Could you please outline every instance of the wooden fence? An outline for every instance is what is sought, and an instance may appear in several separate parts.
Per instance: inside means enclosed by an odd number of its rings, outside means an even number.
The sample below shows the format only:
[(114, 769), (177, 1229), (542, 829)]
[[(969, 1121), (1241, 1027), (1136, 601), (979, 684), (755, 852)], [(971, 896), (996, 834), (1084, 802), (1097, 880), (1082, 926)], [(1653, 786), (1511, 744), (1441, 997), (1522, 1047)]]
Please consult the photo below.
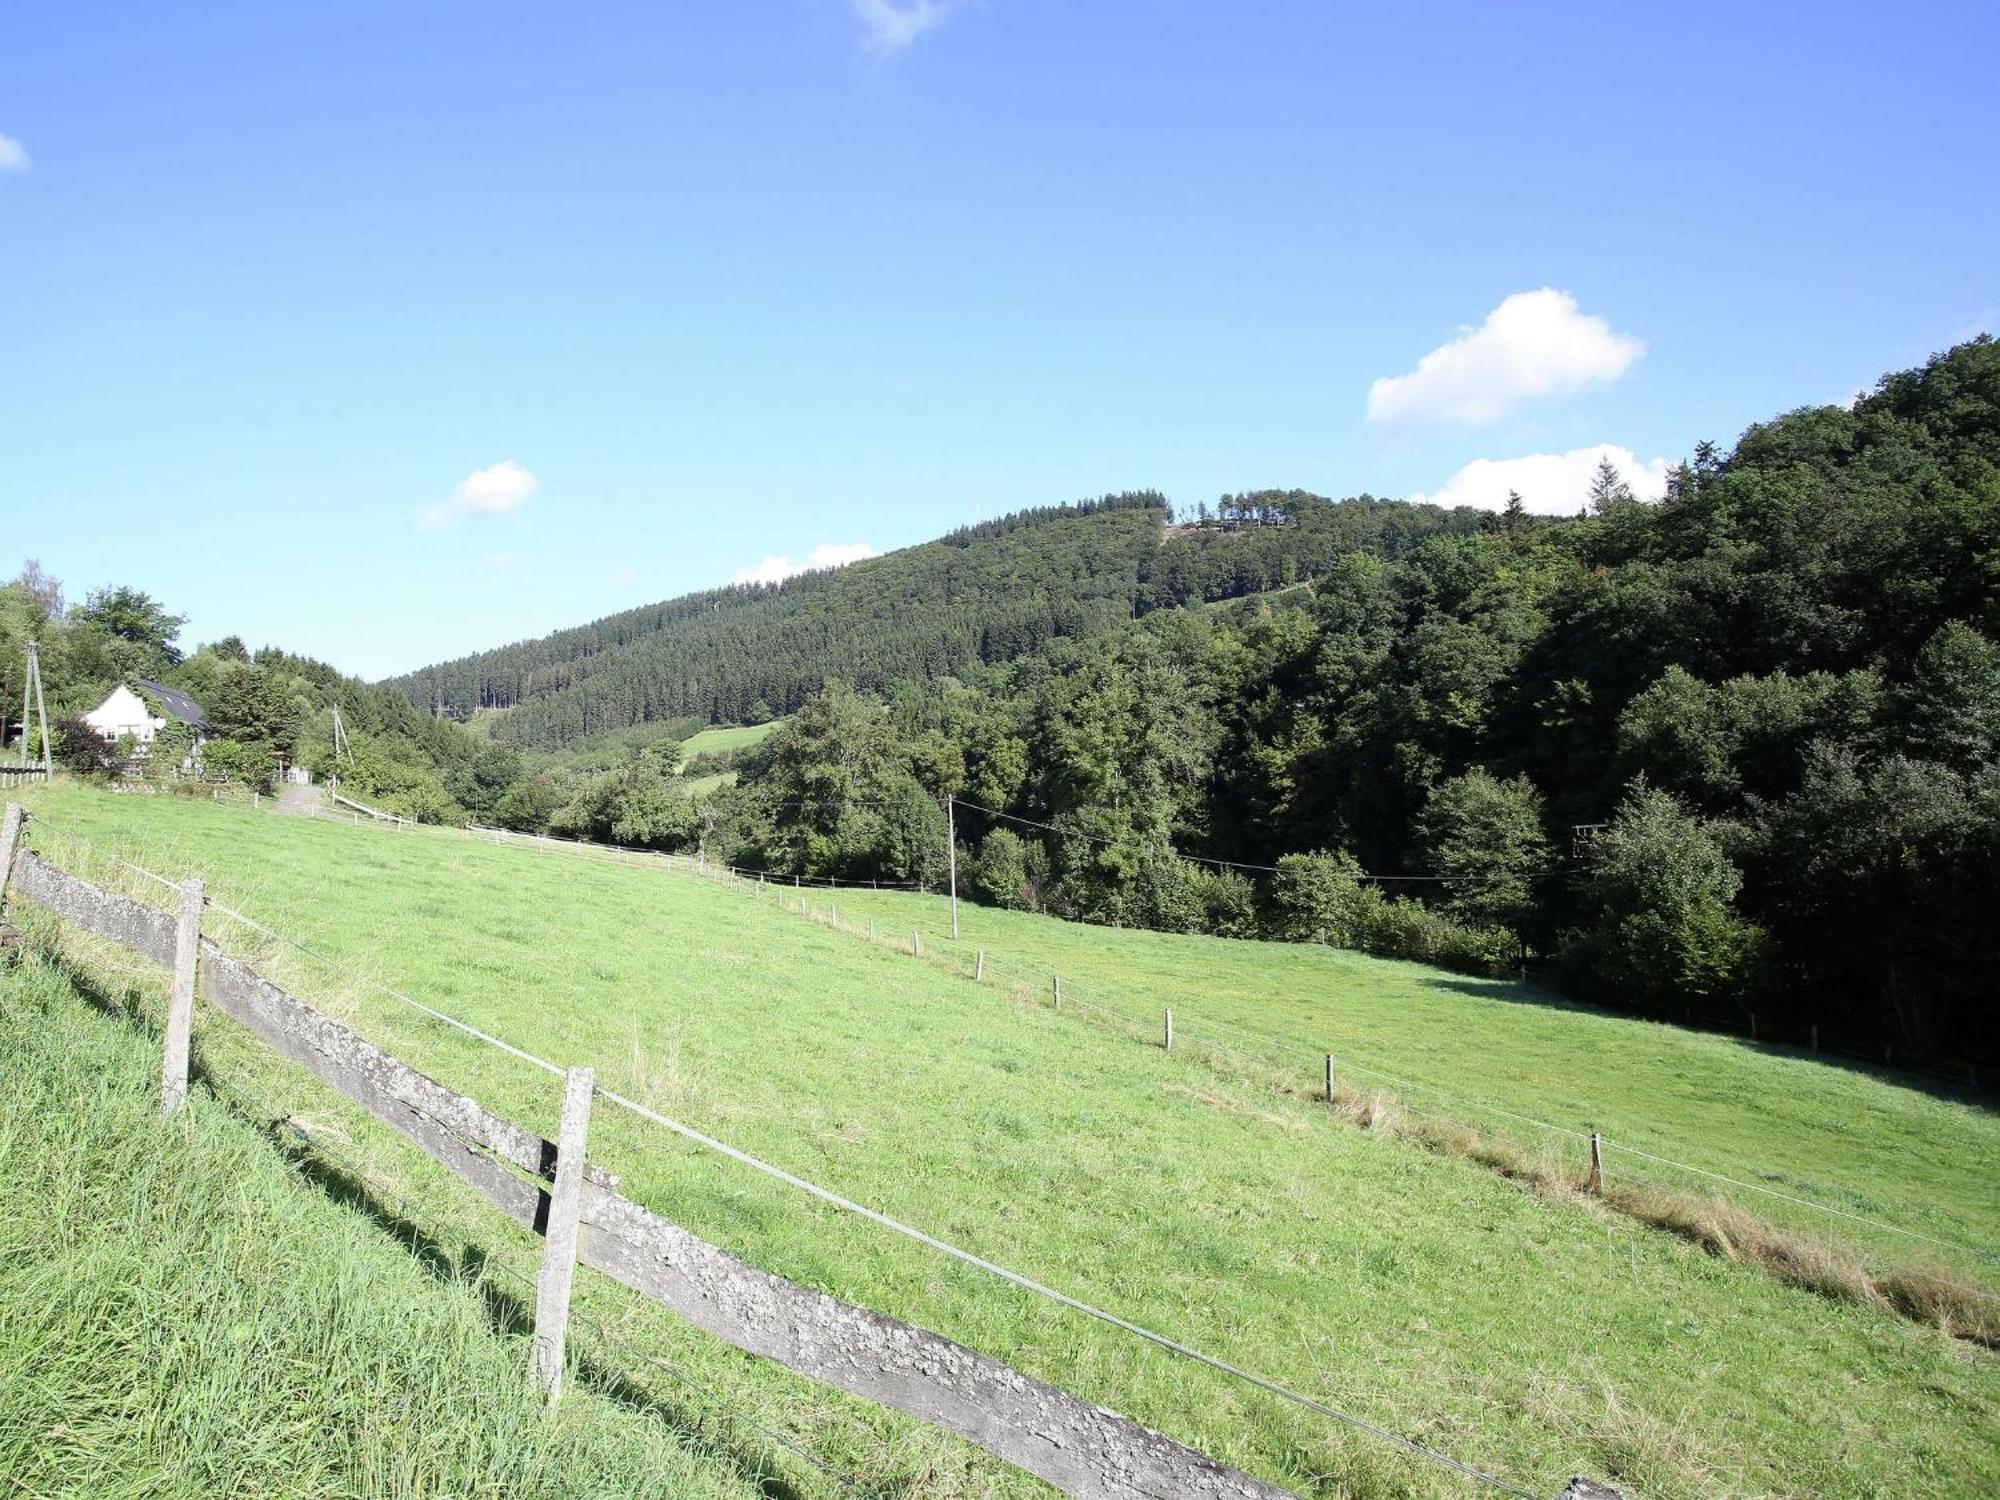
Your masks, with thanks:
[(186, 882), (177, 915), (99, 888), (52, 865), (24, 845), (22, 809), (10, 805), (0, 837), (0, 896), (14, 895), (172, 971), (162, 1108), (171, 1112), (186, 1090), (187, 1036), (196, 995), (419, 1147), (545, 1241), (532, 1363), (552, 1401), (559, 1388), (571, 1266), (580, 1262), (671, 1308), (707, 1333), (810, 1378), (871, 1399), (964, 1438), (1069, 1495), (1104, 1500), (1163, 1500), (1176, 1496), (1280, 1500), (1287, 1492), (942, 1336), (760, 1271), (617, 1193), (615, 1180), (582, 1159), (591, 1083), (588, 1069), (571, 1070), (559, 1145), (493, 1114), (384, 1052), (341, 1023), (287, 994), (200, 935), (201, 883)]

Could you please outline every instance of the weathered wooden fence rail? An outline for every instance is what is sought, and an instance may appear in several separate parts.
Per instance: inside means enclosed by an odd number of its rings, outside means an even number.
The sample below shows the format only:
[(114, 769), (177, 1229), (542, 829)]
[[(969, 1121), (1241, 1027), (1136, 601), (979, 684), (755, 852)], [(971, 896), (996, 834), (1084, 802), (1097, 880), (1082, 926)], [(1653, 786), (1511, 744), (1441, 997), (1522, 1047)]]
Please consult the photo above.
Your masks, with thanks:
[[(1101, 1500), (1166, 1500), (1170, 1497), (1283, 1497), (1289, 1492), (1228, 1467), (1162, 1435), (937, 1334), (760, 1271), (619, 1194), (615, 1179), (588, 1164), (566, 1170), (557, 1145), (490, 1112), (381, 1050), (347, 1027), (275, 987), (246, 963), (199, 938), (199, 993), (209, 1004), (417, 1145), (522, 1225), (547, 1236), (569, 1178), (579, 1183), (572, 1239), (576, 1260), (659, 1302), (723, 1341), (842, 1390), (874, 1400), (964, 1438), (1070, 1495)], [(19, 840), (20, 810), (10, 807), (0, 854), (0, 894), (11, 893), (172, 971), (185, 948), (180, 917), (97, 887), (48, 863)], [(537, 1370), (552, 1396), (561, 1367), (560, 1332), (551, 1353), (542, 1327)], [(559, 1279), (566, 1317), (567, 1271), (552, 1277), (545, 1256), (544, 1285)], [(552, 1313), (547, 1297), (538, 1298), (538, 1318)]]

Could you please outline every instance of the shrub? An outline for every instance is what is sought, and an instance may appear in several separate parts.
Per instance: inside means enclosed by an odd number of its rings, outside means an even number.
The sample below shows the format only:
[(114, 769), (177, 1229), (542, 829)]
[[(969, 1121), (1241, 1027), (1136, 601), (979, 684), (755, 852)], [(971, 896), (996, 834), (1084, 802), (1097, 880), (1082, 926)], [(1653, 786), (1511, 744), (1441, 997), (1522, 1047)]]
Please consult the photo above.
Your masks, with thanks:
[(1283, 856), (1269, 882), (1266, 921), (1272, 935), (1288, 941), (1319, 942), (1342, 947), (1355, 947), (1368, 920), (1368, 908), (1379, 900), (1379, 894), (1363, 885), (1359, 864), (1345, 852), (1321, 852)]
[(118, 763), (115, 751), (81, 716), (67, 716), (52, 723), (51, 754), (56, 762), (78, 776), (100, 777), (112, 774)]
[(986, 835), (970, 864), (971, 885), (980, 898), (992, 904), (1011, 909), (1026, 909), (1031, 905), (1025, 845), (1021, 838), (1009, 830), (996, 827)]

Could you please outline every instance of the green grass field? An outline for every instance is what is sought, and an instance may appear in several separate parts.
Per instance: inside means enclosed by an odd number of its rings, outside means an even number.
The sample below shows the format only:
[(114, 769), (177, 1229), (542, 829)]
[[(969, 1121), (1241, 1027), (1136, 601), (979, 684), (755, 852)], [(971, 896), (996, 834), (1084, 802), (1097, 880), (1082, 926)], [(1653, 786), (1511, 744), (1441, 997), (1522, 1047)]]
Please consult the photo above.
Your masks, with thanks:
[[(1996, 1285), (2000, 1258), (1945, 1247), (2000, 1247), (2000, 1198), (1991, 1164), (2000, 1159), (2000, 1119), (1974, 1093), (1881, 1068), (1590, 1009), (1534, 984), (1477, 978), (1341, 950), (1090, 927), (960, 902), (960, 943), (950, 943), (950, 903), (937, 895), (844, 890), (800, 892), (816, 914), (839, 907), (842, 924), (903, 941), (921, 931), (926, 953), (971, 970), (976, 949), (986, 949), (988, 976), (1043, 996), (1058, 972), (1070, 999), (1112, 1008), (1150, 1038), (1171, 1005), (1179, 1033), (1285, 1067), (1301, 1089), (1319, 1086), (1325, 1052), (1336, 1053), (1348, 1084), (1380, 1088), (1407, 1104), (1539, 1146), (1580, 1165), (1588, 1146), (1574, 1137), (1537, 1129), (1521, 1117), (1608, 1138), (1607, 1173), (1724, 1194), (1774, 1221), (1856, 1244), (1875, 1262), (1942, 1262)], [(1892, 1225), (1904, 1235), (1720, 1183), (1626, 1153), (1625, 1146)]]
[(739, 773), (733, 771), (727, 771), (694, 778), (684, 778), (682, 784), (689, 795), (696, 797), (707, 796), (724, 786), (735, 784)]
[(358, 1183), (341, 1182), (339, 1198), (300, 1174), (235, 1096), (198, 1091), (193, 1106), (163, 1125), (158, 1116), (158, 1045), (126, 1016), (120, 991), (84, 991), (53, 965), (33, 963), (0, 976), (0, 1310), (0, 1481), (10, 1494), (81, 1497), (406, 1495), (591, 1496), (615, 1490), (748, 1500), (784, 1471), (782, 1457), (702, 1436), (688, 1413), (622, 1399), (594, 1370), (579, 1370), (571, 1397), (550, 1421), (523, 1379), (529, 1293), (482, 1271), (479, 1246), (447, 1225), (421, 1236)]
[(773, 719), (757, 725), (715, 727), (703, 729), (680, 742), (684, 760), (706, 753), (720, 754), (738, 751), (757, 744), (781, 727), (784, 719)]
[[(1539, 1197), (1474, 1164), (1343, 1123), (1312, 1100), (1156, 1047), (788, 914), (751, 893), (661, 871), (433, 832), (402, 833), (59, 788), (30, 795), (37, 846), (103, 880), (115, 850), (169, 876), (200, 872), (216, 897), (337, 960), (565, 1064), (594, 1062), (603, 1081), (783, 1166), (1056, 1286), (1552, 1497), (1571, 1472), (1594, 1473), (1647, 1496), (1974, 1494), (2000, 1487), (2000, 1357), (1879, 1310), (1812, 1295), (1588, 1203)], [(1993, 1124), (1977, 1110), (1859, 1073), (1555, 1006), (1415, 967), (1342, 954), (1093, 931), (968, 910), (966, 933), (1027, 974), (1057, 952), (1079, 996), (1130, 996), (1134, 1014), (1232, 989), (1244, 1025), (1433, 1068), (1483, 1097), (1587, 1109), (1621, 1139), (1652, 1121), (1684, 1150), (1691, 1128), (1818, 1182), (1845, 1180), (1884, 1212), (1930, 1213), (1971, 1235), (1992, 1222)], [(846, 1217), (607, 1107), (593, 1126), (593, 1153), (638, 1198), (762, 1267), (942, 1331), (1308, 1495), (1464, 1495), (1466, 1482)], [(665, 1358), (719, 1401), (894, 1495), (1027, 1495), (1039, 1490), (953, 1441), (725, 1350), (588, 1274), (580, 1304), (647, 1360)], [(524, 1124), (554, 1130), (556, 1082), (219, 917), (216, 935), (415, 1064)], [(532, 1250), (434, 1170), (253, 1048), (223, 1020), (203, 1015), (196, 1035), (203, 1064), (338, 1132), (386, 1173), (463, 1214), (497, 1262), (532, 1265)], [(883, 914), (927, 909), (881, 895)]]

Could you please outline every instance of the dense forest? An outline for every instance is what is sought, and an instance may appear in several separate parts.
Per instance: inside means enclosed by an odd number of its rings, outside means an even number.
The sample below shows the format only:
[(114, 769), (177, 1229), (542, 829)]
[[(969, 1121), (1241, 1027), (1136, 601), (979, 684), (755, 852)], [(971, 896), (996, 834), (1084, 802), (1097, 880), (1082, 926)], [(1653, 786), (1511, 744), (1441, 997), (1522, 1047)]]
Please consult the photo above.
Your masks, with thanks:
[(736, 862), (790, 872), (937, 882), (943, 874), (944, 797), (956, 798), (964, 884), (986, 899), (1087, 919), (1192, 931), (1313, 938), (1489, 970), (1532, 958), (1592, 1000), (1655, 1013), (1806, 1034), (1936, 1058), (1994, 1060), (2000, 820), (2000, 347), (1983, 337), (1882, 383), (1853, 408), (1804, 408), (1747, 431), (1730, 454), (1703, 443), (1659, 504), (1641, 504), (1605, 473), (1586, 517), (1544, 520), (1514, 508), (1474, 532), (1441, 525), (1411, 546), (1350, 549), (1298, 589), (1217, 610), (1164, 610), (956, 677), (913, 674), (878, 695), (835, 683), (747, 758), (743, 781), (708, 811), (710, 847)]
[[(356, 748), (337, 768), (355, 790), (429, 821), (485, 821), (659, 848), (696, 847), (748, 868), (843, 878), (941, 883), (953, 804), (963, 893), (1080, 920), (1335, 943), (1491, 973), (1531, 964), (1598, 1003), (1800, 1037), (1916, 1057), (2000, 1062), (1995, 905), (2000, 883), (2000, 346), (1984, 336), (1883, 381), (1852, 407), (1803, 408), (1747, 430), (1730, 452), (1700, 443), (1655, 505), (1601, 471), (1585, 514), (1555, 519), (1259, 491), (1174, 519), (1152, 493), (1021, 513), (833, 573), (696, 595), (369, 688), (318, 663), (229, 639), (180, 658), (175, 616), (134, 588), (104, 589), (71, 606), (34, 567), (0, 591), (0, 693), (18, 697), (20, 642), (40, 639), (56, 714), (86, 709), (114, 682), (146, 675), (192, 692), (216, 722), (207, 767), (257, 781), (283, 760), (332, 771), (331, 708), (339, 704)], [(704, 723), (783, 715), (782, 727), (732, 759), (741, 781), (704, 799), (689, 795), (676, 742)], [(68, 723), (58, 737), (75, 770), (106, 770), (104, 747)], [(482, 707), (500, 743), (458, 722)]]
[(940, 678), (1019, 658), (1055, 640), (1099, 638), (1151, 610), (1263, 591), (1307, 579), (1356, 548), (1393, 556), (1440, 531), (1473, 531), (1480, 514), (1362, 499), (1337, 504), (1304, 494), (1227, 497), (1204, 522), (1167, 531), (1168, 505), (1157, 493), (1136, 493), (1019, 513), (879, 558), (786, 581), (705, 592), (617, 614), (588, 625), (389, 680), (413, 705), (463, 720), (479, 709), (507, 709), (492, 722), (496, 739), (524, 747), (557, 749), (643, 723), (688, 717), (707, 722), (750, 722), (793, 711), (831, 679), (882, 692), (898, 681)]

